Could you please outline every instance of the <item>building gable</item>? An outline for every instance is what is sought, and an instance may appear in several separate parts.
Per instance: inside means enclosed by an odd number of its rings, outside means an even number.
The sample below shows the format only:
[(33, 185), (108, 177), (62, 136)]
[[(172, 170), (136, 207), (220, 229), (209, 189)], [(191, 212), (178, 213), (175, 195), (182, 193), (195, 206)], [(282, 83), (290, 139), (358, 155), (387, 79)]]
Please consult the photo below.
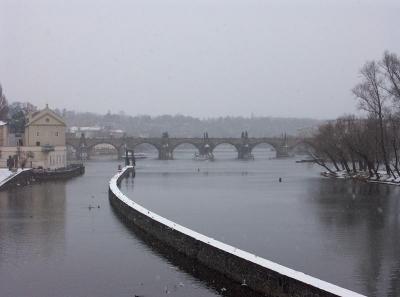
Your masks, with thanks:
[(25, 127), (24, 140), (24, 146), (41, 146), (45, 145), (58, 146), (65, 146), (65, 135), (66, 125), (63, 119), (47, 107), (45, 109), (37, 112), (31, 113), (27, 118), (27, 122)]
[(39, 112), (37, 112), (28, 117), (27, 120), (26, 126), (47, 126), (45, 125), (52, 126), (63, 126), (65, 127), (66, 125), (62, 118), (50, 110), (50, 109), (47, 108)]

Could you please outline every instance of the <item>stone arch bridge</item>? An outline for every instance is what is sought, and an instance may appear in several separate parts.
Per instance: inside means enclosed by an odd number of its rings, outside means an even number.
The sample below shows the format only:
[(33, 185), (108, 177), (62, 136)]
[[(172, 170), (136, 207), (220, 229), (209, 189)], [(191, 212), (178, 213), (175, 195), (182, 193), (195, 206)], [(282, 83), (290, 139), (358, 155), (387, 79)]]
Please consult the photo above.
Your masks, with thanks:
[(268, 144), (272, 146), (276, 152), (276, 157), (287, 157), (294, 148), (302, 144), (307, 144), (303, 139), (294, 137), (248, 137), (247, 132), (243, 132), (241, 137), (237, 138), (226, 138), (222, 137), (216, 138), (209, 138), (207, 133), (202, 137), (189, 138), (169, 137), (167, 132), (160, 137), (151, 137), (147, 138), (139, 137), (128, 137), (116, 138), (112, 137), (106, 138), (86, 138), (83, 133), (81, 137), (75, 137), (67, 136), (66, 142), (67, 146), (73, 147), (76, 153), (77, 158), (82, 159), (89, 159), (93, 148), (97, 145), (102, 144), (110, 144), (116, 149), (120, 158), (124, 155), (125, 148), (132, 149), (141, 144), (149, 144), (156, 148), (158, 152), (158, 158), (161, 160), (172, 160), (174, 151), (180, 144), (190, 144), (197, 148), (200, 155), (207, 153), (212, 153), (217, 146), (223, 144), (229, 144), (236, 148), (238, 155), (238, 159), (245, 159), (258, 144)]

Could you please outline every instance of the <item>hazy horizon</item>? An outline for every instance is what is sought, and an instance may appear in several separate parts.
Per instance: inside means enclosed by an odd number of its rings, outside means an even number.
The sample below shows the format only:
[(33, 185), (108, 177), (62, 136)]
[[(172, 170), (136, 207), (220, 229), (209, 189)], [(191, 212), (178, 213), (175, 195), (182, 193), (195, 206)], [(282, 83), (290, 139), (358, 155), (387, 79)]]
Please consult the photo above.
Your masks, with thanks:
[[(167, 117), (165, 116), (172, 117), (178, 117), (180, 116), (185, 117), (189, 117), (194, 119), (203, 121), (212, 120), (216, 120), (222, 118), (242, 118), (247, 120), (256, 119), (268, 118), (269, 119), (299, 119), (321, 121), (327, 121), (335, 119), (328, 119), (330, 118), (322, 119), (307, 117), (283, 117), (263, 115), (258, 116), (256, 115), (238, 115), (204, 116), (195, 116), (177, 113), (178, 114), (166, 114), (168, 113), (155, 115), (145, 114), (129, 114), (121, 111), (117, 112), (110, 112), (111, 115), (120, 115), (130, 117), (149, 117), (154, 118)], [(104, 113), (95, 112), (91, 111), (82, 111), (70, 110), (66, 109), (69, 113), (70, 111), (82, 114), (90, 113), (95, 115), (102, 116), (107, 115), (108, 112)], [(63, 110), (57, 107), (53, 107), (61, 111)]]
[(180, 0), (118, 1), (54, 1), (50, 0), (30, 1), (0, 0), (0, 37), (2, 41), (0, 60), (0, 82), (9, 101), (29, 101), (42, 108), (47, 103), (52, 107), (103, 114), (110, 110), (113, 114), (122, 111), (129, 115), (146, 115), (179, 114), (200, 118), (210, 118), (230, 116), (256, 116), (325, 119), (331, 119), (341, 115), (356, 112), (356, 102), (350, 90), (358, 81), (358, 71), (367, 60), (380, 59), (385, 49), (400, 54), (400, 40), (395, 38), (394, 29), (400, 27), (400, 3), (395, 1), (360, 1), (352, 0), (324, 1), (310, 0), (296, 1), (226, 1), (195, 0), (188, 2)]

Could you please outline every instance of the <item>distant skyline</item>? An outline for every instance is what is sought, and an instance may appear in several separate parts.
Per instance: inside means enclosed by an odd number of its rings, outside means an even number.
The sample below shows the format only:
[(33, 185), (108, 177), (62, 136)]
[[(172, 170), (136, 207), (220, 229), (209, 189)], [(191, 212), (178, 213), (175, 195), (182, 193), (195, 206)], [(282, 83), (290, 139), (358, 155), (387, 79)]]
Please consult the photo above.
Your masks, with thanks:
[(400, 1), (344, 0), (329, 1), (309, 0), (290, 1), (286, 0), (229, 0), (197, 0), (187, 1), (179, 0), (113, 1), (97, 0), (40, 0), (34, 1), (0, 0), (0, 82), (9, 101), (29, 101), (41, 108), (45, 106), (100, 113), (124, 111), (128, 115), (147, 114), (151, 115), (180, 114), (202, 118), (224, 116), (261, 116), (330, 119), (345, 114), (358, 112), (351, 89), (358, 81), (360, 68), (367, 60), (380, 59), (385, 49), (400, 54), (400, 17)]

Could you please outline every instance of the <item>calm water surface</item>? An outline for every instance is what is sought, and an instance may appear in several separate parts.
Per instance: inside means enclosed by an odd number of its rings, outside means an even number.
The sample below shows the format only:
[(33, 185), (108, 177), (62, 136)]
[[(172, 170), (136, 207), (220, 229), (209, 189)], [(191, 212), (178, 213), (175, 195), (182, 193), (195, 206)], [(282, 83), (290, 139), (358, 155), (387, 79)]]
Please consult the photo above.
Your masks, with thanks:
[[(272, 153), (256, 154), (256, 161), (238, 161), (228, 152), (219, 152), (215, 162), (197, 162), (190, 159), (192, 152), (181, 151), (174, 154), (177, 160), (165, 161), (150, 159), (138, 161), (136, 178), (122, 181), (122, 190), (135, 201), (167, 218), (222, 241), (297, 270), (370, 296), (400, 296), (400, 246), (399, 189), (391, 186), (373, 185), (320, 178), (320, 168), (307, 164), (295, 164), (294, 159), (270, 160)], [(108, 204), (107, 180), (115, 173), (118, 161), (98, 161), (87, 162), (86, 175), (66, 182), (46, 183), (0, 193), (0, 280), (1, 296), (139, 296), (198, 296), (235, 295), (225, 281), (182, 260), (179, 255), (171, 256), (171, 251), (156, 247), (141, 234), (125, 226)], [(279, 177), (284, 178), (282, 183), (277, 182)], [(96, 207), (89, 211), (88, 205)]]

